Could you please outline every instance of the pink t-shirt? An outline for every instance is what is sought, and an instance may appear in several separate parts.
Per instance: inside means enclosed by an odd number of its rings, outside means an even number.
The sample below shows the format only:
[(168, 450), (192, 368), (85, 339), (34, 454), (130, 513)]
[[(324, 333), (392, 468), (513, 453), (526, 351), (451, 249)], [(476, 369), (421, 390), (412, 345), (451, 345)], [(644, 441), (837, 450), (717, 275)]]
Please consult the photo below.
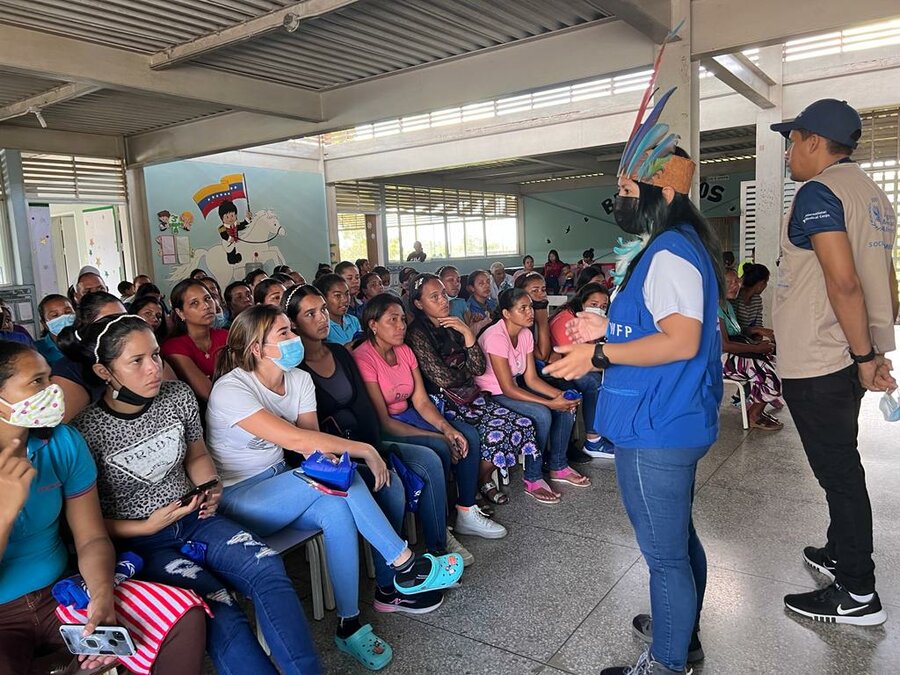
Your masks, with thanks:
[[(534, 340), (530, 330), (524, 329), (519, 332), (516, 347), (513, 346), (504, 322), (502, 320), (487, 328), (478, 339), (479, 344), (486, 355), (495, 355), (507, 358), (513, 377), (523, 374), (526, 369), (528, 356), (534, 349)], [(475, 378), (476, 385), (482, 390), (498, 395), (503, 393), (494, 372), (489, 356), (484, 374)]]
[(390, 415), (403, 413), (408, 407), (407, 399), (412, 395), (415, 385), (412, 370), (419, 367), (416, 358), (409, 346), (403, 345), (393, 348), (398, 363), (391, 367), (379, 353), (370, 341), (366, 340), (352, 352), (363, 381), (378, 384)]

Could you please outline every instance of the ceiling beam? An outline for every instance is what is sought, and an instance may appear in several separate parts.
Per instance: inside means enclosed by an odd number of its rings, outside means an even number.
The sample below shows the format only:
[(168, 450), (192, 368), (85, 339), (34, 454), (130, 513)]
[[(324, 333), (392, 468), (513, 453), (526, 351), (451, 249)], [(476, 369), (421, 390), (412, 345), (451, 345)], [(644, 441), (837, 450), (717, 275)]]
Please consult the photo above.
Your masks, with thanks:
[(163, 70), (197, 58), (211, 52), (228, 48), (280, 29), (290, 32), (296, 31), (301, 22), (324, 15), (356, 2), (356, 0), (304, 0), (268, 13), (167, 48), (153, 54), (150, 58), (150, 67), (156, 70)]
[(195, 66), (186, 66), (172, 71), (156, 72), (150, 69), (147, 55), (4, 24), (0, 44), (0, 69), (50, 79), (91, 85), (104, 88), (201, 101), (218, 107), (270, 114), (296, 120), (322, 121), (320, 94), (303, 89)]
[(655, 44), (662, 44), (669, 32), (671, 8), (670, 3), (665, 0), (643, 0), (639, 3), (635, 0), (601, 0), (600, 4), (602, 8), (615, 15), (617, 19), (623, 21), (652, 40)]
[(54, 154), (117, 158), (124, 159), (126, 155), (124, 139), (120, 136), (94, 134), (19, 126), (14, 124), (0, 124), (0, 147), (35, 152), (44, 152)]
[(53, 105), (78, 98), (97, 91), (99, 87), (91, 85), (76, 83), (67, 83), (46, 91), (28, 97), (6, 105), (0, 108), (0, 122), (19, 117), (35, 111), (40, 111), (45, 108)]
[(431, 174), (407, 175), (380, 178), (374, 181), (381, 184), (400, 185), (419, 187), (431, 187), (492, 192), (498, 192), (514, 194), (518, 194), (518, 189), (509, 185), (478, 181), (473, 181), (461, 179), (454, 174), (429, 173)]
[(580, 171), (597, 172), (598, 158), (587, 152), (575, 152), (573, 153), (556, 153), (548, 155), (536, 156), (528, 157), (529, 161)]
[(762, 109), (771, 109), (775, 107), (775, 103), (771, 100), (770, 88), (775, 82), (745, 55), (737, 53), (714, 56), (701, 59), (701, 64), (718, 79)]
[(897, 0), (855, 0), (851, 2), (818, 2), (814, 7), (808, 3), (779, 0), (757, 0), (741, 3), (730, 0), (691, 0), (692, 51), (694, 59), (705, 56), (735, 52), (745, 48), (778, 44), (791, 39), (834, 31), (857, 25), (900, 17)]

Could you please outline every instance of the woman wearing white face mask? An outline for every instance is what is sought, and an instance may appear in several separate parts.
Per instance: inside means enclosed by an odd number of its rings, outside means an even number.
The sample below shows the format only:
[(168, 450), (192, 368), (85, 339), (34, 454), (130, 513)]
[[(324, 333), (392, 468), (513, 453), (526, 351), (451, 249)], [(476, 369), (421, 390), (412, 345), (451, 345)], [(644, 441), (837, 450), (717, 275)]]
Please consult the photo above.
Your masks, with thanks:
[[(323, 530), (329, 571), (334, 587), (339, 619), (335, 641), (339, 648), (373, 671), (385, 667), (392, 659), (392, 648), (359, 621), (357, 530), (392, 568), (397, 604), (403, 603), (403, 596), (445, 588), (458, 581), (463, 565), (460, 556), (415, 556), (395, 532), (360, 475), (356, 475), (345, 496), (325, 494), (300, 480), (286, 465), (285, 450), (306, 457), (316, 451), (337, 456), (345, 452), (365, 463), (375, 477), (375, 490), (387, 489), (391, 481), (387, 467), (373, 446), (319, 432), (314, 384), (309, 374), (297, 368), (305, 355), (301, 338), (291, 333), (289, 320), (279, 309), (266, 305), (256, 305), (242, 312), (231, 326), (226, 346), (219, 355), (207, 416), (210, 449), (224, 483), (223, 512), (264, 537), (286, 527)], [(416, 574), (428, 576), (434, 583), (427, 581), (409, 592)]]
[(73, 324), (76, 317), (73, 305), (64, 295), (52, 294), (43, 298), (38, 306), (38, 311), (41, 321), (42, 331), (42, 337), (35, 342), (35, 347), (38, 351), (47, 361), (51, 365), (64, 356), (57, 344), (57, 337), (63, 329)]

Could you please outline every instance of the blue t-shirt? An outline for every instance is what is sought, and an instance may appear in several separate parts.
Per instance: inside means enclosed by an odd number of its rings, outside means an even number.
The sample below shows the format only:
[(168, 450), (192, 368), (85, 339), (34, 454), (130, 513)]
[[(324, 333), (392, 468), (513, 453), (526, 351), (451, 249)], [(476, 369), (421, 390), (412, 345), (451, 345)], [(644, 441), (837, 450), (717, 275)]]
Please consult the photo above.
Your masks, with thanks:
[(843, 204), (829, 187), (814, 180), (803, 184), (796, 194), (788, 226), (788, 237), (792, 244), (802, 249), (813, 250), (811, 239), (813, 235), (824, 232), (846, 231)]
[(50, 365), (63, 358), (64, 356), (60, 349), (50, 335), (47, 335), (34, 342), (34, 346)]
[(467, 308), (466, 300), (458, 297), (450, 299), (450, 315), (458, 318), (465, 321), (465, 315)]
[(27, 455), (38, 473), (31, 483), (28, 500), (16, 520), (0, 563), (0, 603), (8, 602), (53, 583), (61, 576), (67, 566), (68, 554), (60, 533), (59, 523), (64, 499), (72, 499), (89, 491), (96, 483), (96, 469), (85, 441), (78, 431), (66, 425), (60, 425), (54, 429), (50, 439), (45, 441), (31, 434), (27, 443)]
[(487, 298), (485, 305), (482, 305), (476, 300), (474, 294), (467, 299), (467, 308), (473, 316), (490, 316), (495, 310), (497, 306), (497, 301), (491, 297)]
[(343, 326), (332, 320), (330, 320), (328, 337), (327, 335), (325, 342), (334, 343), (344, 345), (352, 341), (357, 334), (361, 332), (361, 324), (357, 318), (348, 313), (343, 316)]

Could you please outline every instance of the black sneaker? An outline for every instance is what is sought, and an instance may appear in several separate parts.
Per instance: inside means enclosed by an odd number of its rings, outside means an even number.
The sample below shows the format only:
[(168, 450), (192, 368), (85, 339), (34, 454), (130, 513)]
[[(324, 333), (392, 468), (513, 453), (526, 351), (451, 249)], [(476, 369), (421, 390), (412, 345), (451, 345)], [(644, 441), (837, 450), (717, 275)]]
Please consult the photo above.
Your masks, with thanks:
[(801, 615), (821, 622), (849, 624), (864, 626), (874, 626), (883, 624), (887, 618), (876, 592), (868, 602), (859, 602), (853, 599), (849, 592), (837, 584), (833, 584), (825, 588), (801, 594), (786, 595), (784, 599), (785, 607)]
[(569, 464), (579, 465), (591, 463), (593, 461), (593, 457), (573, 444), (571, 444), (567, 452), (567, 460)]
[[(633, 634), (639, 639), (647, 644), (652, 644), (652, 617), (648, 614), (640, 614), (635, 616), (632, 622), (632, 626)], [(687, 658), (687, 663), (697, 663), (703, 661), (705, 656), (699, 637), (698, 630), (695, 630), (692, 635)]]
[(376, 612), (389, 613), (399, 612), (410, 614), (426, 614), (438, 609), (443, 603), (443, 591), (430, 591), (414, 595), (403, 595), (394, 589), (384, 590), (376, 586), (373, 605)]
[(810, 546), (803, 549), (803, 554), (804, 560), (807, 565), (829, 579), (833, 583), (835, 580), (835, 574), (836, 564), (827, 554), (825, 548), (818, 548)]

